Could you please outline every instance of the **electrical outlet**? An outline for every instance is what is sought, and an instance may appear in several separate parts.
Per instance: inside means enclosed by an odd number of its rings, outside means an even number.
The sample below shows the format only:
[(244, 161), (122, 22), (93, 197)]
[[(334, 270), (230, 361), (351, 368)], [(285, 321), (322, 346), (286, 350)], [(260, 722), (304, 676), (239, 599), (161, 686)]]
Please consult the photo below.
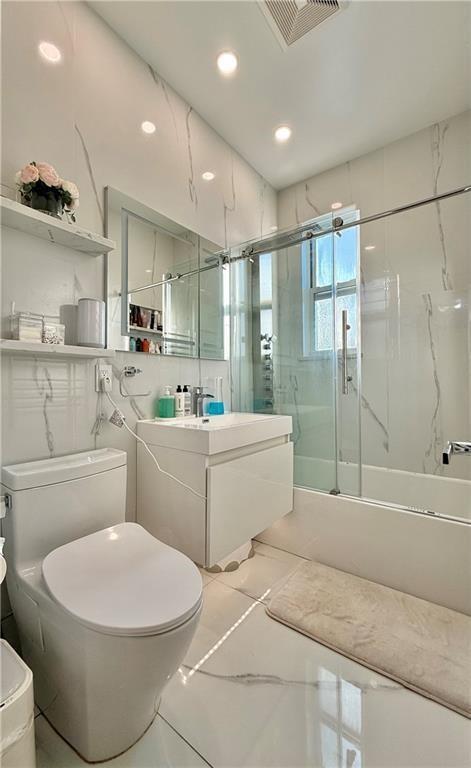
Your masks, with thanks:
[(96, 392), (112, 392), (112, 376), (113, 374), (111, 365), (98, 362), (95, 367), (95, 388)]

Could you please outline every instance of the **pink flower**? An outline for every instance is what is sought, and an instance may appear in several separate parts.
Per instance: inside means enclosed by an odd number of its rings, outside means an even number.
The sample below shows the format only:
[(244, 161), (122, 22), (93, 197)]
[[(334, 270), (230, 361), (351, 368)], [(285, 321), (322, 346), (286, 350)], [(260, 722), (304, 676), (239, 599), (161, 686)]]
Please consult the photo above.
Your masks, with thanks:
[(39, 178), (38, 168), (32, 164), (28, 164), (20, 171), (18, 176), (18, 180), (20, 184), (27, 184), (36, 182)]
[(60, 185), (61, 181), (59, 176), (54, 168), (50, 164), (46, 163), (37, 163), (37, 169), (39, 173), (39, 178), (48, 186), (52, 187), (56, 187)]

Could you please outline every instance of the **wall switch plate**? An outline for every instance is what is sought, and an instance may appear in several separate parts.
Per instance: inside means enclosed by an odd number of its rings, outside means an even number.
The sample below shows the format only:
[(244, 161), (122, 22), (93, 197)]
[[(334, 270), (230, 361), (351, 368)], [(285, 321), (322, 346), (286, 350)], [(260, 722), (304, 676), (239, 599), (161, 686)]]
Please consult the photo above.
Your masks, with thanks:
[(98, 362), (95, 367), (95, 388), (96, 392), (112, 392), (112, 378), (113, 374), (112, 369), (112, 365)]

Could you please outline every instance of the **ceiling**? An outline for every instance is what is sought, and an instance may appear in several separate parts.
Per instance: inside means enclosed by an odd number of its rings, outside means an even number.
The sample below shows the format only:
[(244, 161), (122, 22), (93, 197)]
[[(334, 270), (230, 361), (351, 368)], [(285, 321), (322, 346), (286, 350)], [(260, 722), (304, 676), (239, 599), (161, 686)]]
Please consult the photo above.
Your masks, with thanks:
[[(278, 190), (284, 187), (386, 144), (471, 106), (470, 26), (471, 3), (448, 1), (353, 0), (339, 13), (331, 17), (284, 51), (256, 2), (208, 0), (162, 2), (121, 1), (89, 3), (129, 45), (157, 70), (168, 83), (205, 118), (208, 123)], [(232, 78), (221, 77), (216, 66), (217, 55), (228, 48), (239, 56), (239, 70)], [(290, 141), (280, 146), (273, 140), (273, 130), (283, 122), (294, 130)]]

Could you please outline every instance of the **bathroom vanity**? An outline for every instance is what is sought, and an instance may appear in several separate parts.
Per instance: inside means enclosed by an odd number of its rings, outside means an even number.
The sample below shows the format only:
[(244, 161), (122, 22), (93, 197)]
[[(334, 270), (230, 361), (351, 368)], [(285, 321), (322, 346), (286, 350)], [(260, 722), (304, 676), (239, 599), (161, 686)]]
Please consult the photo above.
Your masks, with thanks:
[(138, 444), (137, 481), (137, 521), (162, 541), (180, 550), (200, 565), (210, 568), (293, 509), (293, 445), (289, 439), (292, 429), (292, 418), (287, 416), (241, 413), (232, 413), (213, 417), (137, 421), (137, 433), (148, 445), (163, 470), (169, 472), (190, 487), (184, 487), (159, 471), (143, 445)]

